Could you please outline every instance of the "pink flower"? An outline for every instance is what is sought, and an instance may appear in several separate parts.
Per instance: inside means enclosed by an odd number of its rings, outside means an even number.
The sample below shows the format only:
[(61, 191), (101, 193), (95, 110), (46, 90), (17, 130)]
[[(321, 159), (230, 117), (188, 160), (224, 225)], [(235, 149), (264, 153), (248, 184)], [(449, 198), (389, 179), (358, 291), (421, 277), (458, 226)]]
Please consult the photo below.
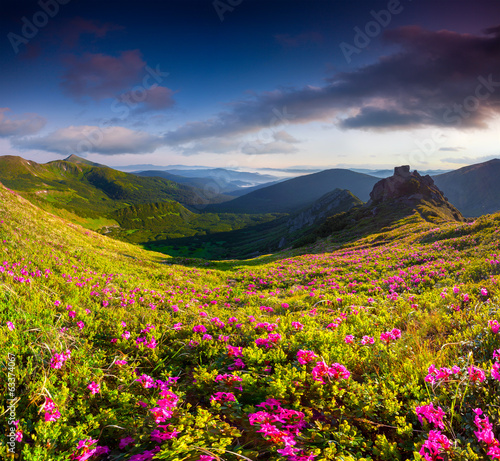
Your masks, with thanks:
[(439, 431), (433, 430), (429, 432), (428, 440), (425, 441), (420, 450), (419, 454), (424, 457), (426, 461), (437, 461), (441, 460), (446, 459), (439, 455), (450, 448), (451, 444), (448, 438), (443, 434)]
[(444, 425), (443, 420), (445, 413), (441, 407), (434, 408), (432, 402), (428, 405), (418, 406), (415, 409), (416, 413), (421, 424), (423, 424), (423, 418), (425, 418), (428, 422), (432, 424), (439, 429), (444, 429)]
[(348, 344), (352, 344), (354, 341), (354, 336), (352, 335), (346, 335), (346, 337), (344, 339), (345, 343)]
[(7, 321), (6, 324), (9, 330), (13, 331), (15, 328), (14, 324), (10, 321)]
[(128, 363), (126, 360), (116, 360), (115, 362), (117, 365), (122, 366)]
[(54, 369), (60, 369), (67, 360), (71, 357), (71, 353), (70, 350), (67, 350), (66, 353), (58, 354), (54, 354), (51, 360), (50, 367)]
[(488, 290), (485, 288), (481, 288), (480, 292), (481, 296), (486, 297), (488, 296)]
[(232, 402), (236, 400), (236, 399), (233, 393), (227, 392), (216, 392), (215, 394), (211, 396), (210, 400), (212, 401), (221, 402)]
[(489, 320), (488, 323), (490, 327), (493, 334), (497, 334), (500, 330), (500, 323), (496, 320)]
[(55, 421), (61, 417), (60, 413), (56, 407), (52, 399), (48, 398), (47, 398), (43, 408), (43, 411), (45, 411), (44, 417), (46, 422), (48, 422)]
[(493, 364), (491, 371), (491, 376), (495, 379), (500, 380), (500, 363), (496, 362), (497, 363)]
[(363, 336), (362, 341), (361, 339), (361, 344), (364, 345), (370, 344), (374, 344), (375, 340), (373, 337), (367, 336)]
[(87, 387), (91, 392), (92, 394), (96, 394), (100, 392), (100, 385), (92, 381)]
[(338, 363), (335, 363), (328, 367), (325, 362), (322, 361), (317, 363), (311, 373), (314, 379), (322, 383), (325, 383), (324, 378), (327, 377), (327, 379), (332, 378), (336, 380), (343, 379), (347, 380), (350, 376), (350, 372), (342, 365)]
[(135, 442), (135, 439), (131, 437), (128, 436), (121, 439), (120, 438), (119, 447), (121, 449), (123, 449), (130, 444)]
[(124, 331), (126, 332), (122, 333), (121, 337), (123, 338), (121, 339), (129, 339), (131, 334), (130, 333), (129, 331)]
[(471, 367), (468, 367), (469, 377), (470, 381), (477, 382), (482, 382), (486, 379), (486, 375), (484, 371), (479, 368), (473, 366), (469, 366)]
[(314, 359), (318, 357), (315, 353), (309, 350), (299, 350), (297, 353), (297, 359), (300, 364), (306, 364), (314, 360)]
[(83, 321), (79, 321), (78, 320), (77, 325), (81, 331), (83, 329), (85, 325)]
[(293, 328), (296, 328), (294, 329), (301, 331), (299, 330), (303, 330), (304, 326), (299, 322), (292, 322), (291, 324)]
[(207, 330), (205, 326), (203, 325), (197, 325), (193, 327), (193, 332), (198, 333), (206, 333)]

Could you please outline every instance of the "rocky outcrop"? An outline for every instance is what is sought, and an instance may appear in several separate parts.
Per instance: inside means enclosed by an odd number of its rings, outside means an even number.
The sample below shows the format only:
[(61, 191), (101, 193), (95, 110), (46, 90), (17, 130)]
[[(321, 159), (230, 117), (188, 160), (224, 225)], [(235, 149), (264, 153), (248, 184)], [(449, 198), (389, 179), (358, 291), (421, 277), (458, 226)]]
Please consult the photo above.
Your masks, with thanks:
[(451, 204), (441, 191), (434, 183), (433, 179), (429, 175), (421, 176), (416, 170), (410, 173), (410, 167), (407, 165), (395, 167), (393, 176), (383, 179), (376, 183), (370, 195), (370, 200), (367, 205), (376, 206), (388, 202), (394, 202), (406, 206), (413, 207), (424, 204), (428, 207), (439, 210), (439, 214), (450, 219), (461, 221), (465, 220), (459, 211)]

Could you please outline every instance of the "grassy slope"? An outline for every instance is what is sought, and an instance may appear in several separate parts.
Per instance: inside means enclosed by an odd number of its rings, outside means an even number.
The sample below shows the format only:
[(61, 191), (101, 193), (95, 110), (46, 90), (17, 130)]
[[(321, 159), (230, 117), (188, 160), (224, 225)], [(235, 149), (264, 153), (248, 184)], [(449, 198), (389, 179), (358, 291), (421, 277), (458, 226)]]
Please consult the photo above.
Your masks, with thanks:
[[(472, 409), (479, 407), (486, 411), (495, 427), (499, 428), (500, 382), (489, 377), (493, 351), (500, 348), (499, 335), (492, 334), (487, 320), (499, 319), (498, 238), (500, 215), (478, 219), (474, 224), (428, 224), (417, 212), (361, 239), (342, 245), (330, 237), (305, 250), (242, 262), (187, 262), (191, 267), (173, 264), (179, 262), (88, 231), (35, 208), (19, 196), (0, 187), (0, 250), (3, 262), (0, 277), (0, 335), (2, 404), (6, 406), (8, 374), (7, 353), (14, 352), (15, 412), (23, 440), (15, 445), (23, 460), (67, 460), (71, 454), (82, 455), (78, 440), (94, 439), (110, 448), (112, 459), (128, 459), (133, 454), (155, 449), (158, 444), (150, 437), (153, 430), (179, 431), (179, 435), (160, 444), (158, 459), (196, 461), (201, 454), (214, 453), (229, 461), (240, 459), (230, 451), (254, 460), (286, 460), (277, 451), (284, 443), (266, 438), (248, 418), (266, 398), (277, 398), (283, 408), (296, 410), (304, 422), (295, 446), (302, 454), (315, 453), (318, 459), (373, 460), (421, 459), (417, 453), (433, 426), (419, 423), (414, 407), (432, 402), (445, 410), (443, 433), (453, 442), (448, 457), (457, 460), (487, 460), (485, 444), (476, 441)], [(149, 409), (158, 406), (158, 389), (141, 386), (134, 371), (164, 381), (173, 376), (180, 380), (170, 388), (179, 398), (165, 429), (156, 424)], [(300, 348), (313, 351), (328, 364), (339, 362), (352, 373), (348, 380), (317, 382), (311, 374), (315, 361), (303, 366), (295, 359)], [(428, 365), (461, 367), (452, 383), (432, 386), (424, 381)], [(269, 335), (250, 318), (273, 325), (280, 337), (269, 349), (254, 342)], [(230, 371), (235, 358), (230, 356), (225, 342), (216, 339), (222, 333), (230, 345), (240, 347), (245, 369)], [(57, 421), (45, 422), (43, 405), (50, 396), (62, 415)], [(215, 380), (217, 373), (240, 375), (242, 390)], [(489, 373), (485, 382), (471, 382), (466, 369), (473, 364)], [(59, 370), (49, 367), (53, 354), (71, 350), (71, 357)], [(237, 402), (220, 403), (209, 401), (216, 392), (234, 392)], [(399, 328), (403, 337), (385, 344), (379, 339), (381, 332)], [(137, 337), (151, 341), (153, 335), (159, 345), (155, 349), (136, 343)], [(5, 432), (1, 432), (0, 457), (8, 459)], [(192, 331), (194, 325), (204, 325), (213, 340)], [(92, 380), (100, 384), (101, 392), (93, 396), (87, 387)], [(118, 440), (130, 435), (135, 442), (120, 450)], [(374, 345), (361, 346), (360, 339), (365, 335), (375, 337)], [(0, 418), (1, 427), (9, 427), (6, 412)], [(355, 336), (352, 345), (343, 340), (348, 334)], [(16, 326), (12, 332), (5, 324), (8, 320)], [(115, 365), (118, 358), (129, 362), (122, 366)], [(122, 339), (123, 332), (130, 331), (131, 339)], [(239, 328), (229, 318), (238, 317)], [(155, 328), (144, 333), (147, 323)]]

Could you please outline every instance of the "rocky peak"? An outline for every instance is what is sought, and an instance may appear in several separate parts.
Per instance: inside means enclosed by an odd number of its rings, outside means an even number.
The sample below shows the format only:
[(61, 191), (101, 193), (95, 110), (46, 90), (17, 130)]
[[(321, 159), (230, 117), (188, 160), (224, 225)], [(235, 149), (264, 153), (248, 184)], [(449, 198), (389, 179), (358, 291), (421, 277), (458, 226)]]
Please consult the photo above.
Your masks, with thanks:
[(436, 209), (438, 208), (449, 218), (462, 221), (464, 219), (461, 214), (454, 206), (449, 203), (447, 199), (429, 175), (421, 176), (416, 170), (411, 173), (409, 164), (404, 166), (395, 167), (393, 176), (383, 179), (375, 184), (370, 196), (369, 205), (377, 205), (387, 202), (398, 203), (403, 206), (416, 207), (424, 202)]
[(428, 175), (422, 176), (416, 171), (410, 172), (410, 165), (402, 165), (404, 166), (395, 167), (393, 176), (383, 179), (376, 183), (370, 195), (371, 203), (376, 204), (385, 201), (397, 199), (418, 200), (425, 198), (431, 198), (439, 200), (446, 201), (446, 199), (434, 183), (433, 179)]

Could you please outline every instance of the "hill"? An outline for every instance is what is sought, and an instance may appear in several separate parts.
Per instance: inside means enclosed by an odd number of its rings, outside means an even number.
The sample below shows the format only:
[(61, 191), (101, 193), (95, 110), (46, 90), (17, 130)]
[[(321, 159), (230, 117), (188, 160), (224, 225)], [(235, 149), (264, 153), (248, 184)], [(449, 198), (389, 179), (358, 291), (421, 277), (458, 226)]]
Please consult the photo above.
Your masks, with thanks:
[(446, 173), (435, 176), (433, 178), (436, 184), (445, 194), (452, 203), (466, 216), (471, 217), (475, 217), (500, 211), (500, 181), (497, 180), (500, 176), (500, 159), (494, 159), (487, 162), (477, 164), (462, 168)]
[(281, 182), (271, 186), (263, 188), (222, 204), (208, 206), (207, 210), (218, 212), (249, 213), (263, 213), (276, 212), (289, 213), (296, 212), (302, 208), (309, 205), (334, 189), (346, 189), (350, 191), (357, 197), (364, 201), (368, 200), (369, 194), (378, 178), (344, 169), (331, 169), (316, 173), (302, 176)]
[[(295, 212), (284, 216), (274, 215), (274, 219), (266, 219), (267, 215), (227, 215), (220, 212), (221, 222), (224, 216), (238, 216), (245, 219), (249, 223), (240, 229), (227, 232), (216, 233), (210, 232), (209, 236), (199, 233), (194, 237), (161, 240), (157, 239), (146, 247), (156, 251), (160, 251), (170, 255), (184, 256), (211, 259), (243, 259), (269, 253), (299, 244), (304, 241), (308, 241), (308, 236), (312, 234), (315, 228), (325, 221), (328, 217), (351, 209), (364, 203), (347, 190), (335, 189), (314, 202), (314, 203)], [(251, 216), (260, 217), (263, 222), (250, 225)], [(202, 215), (208, 218), (210, 213)]]
[(428, 222), (417, 212), (392, 222), (390, 229), (379, 230), (344, 245), (332, 234), (309, 247), (254, 260), (219, 262), (172, 259), (96, 234), (37, 208), (18, 195), (0, 186), (0, 304), (0, 348), (3, 352), (0, 374), (0, 425), (0, 457), (33, 460), (123, 460), (182, 459), (189, 461), (219, 457), (228, 460), (338, 459), (376, 461), (430, 458), (487, 461), (498, 445), (500, 393), (500, 342), (497, 304), (500, 296), (498, 249), (499, 214), (467, 223), (454, 221)]

